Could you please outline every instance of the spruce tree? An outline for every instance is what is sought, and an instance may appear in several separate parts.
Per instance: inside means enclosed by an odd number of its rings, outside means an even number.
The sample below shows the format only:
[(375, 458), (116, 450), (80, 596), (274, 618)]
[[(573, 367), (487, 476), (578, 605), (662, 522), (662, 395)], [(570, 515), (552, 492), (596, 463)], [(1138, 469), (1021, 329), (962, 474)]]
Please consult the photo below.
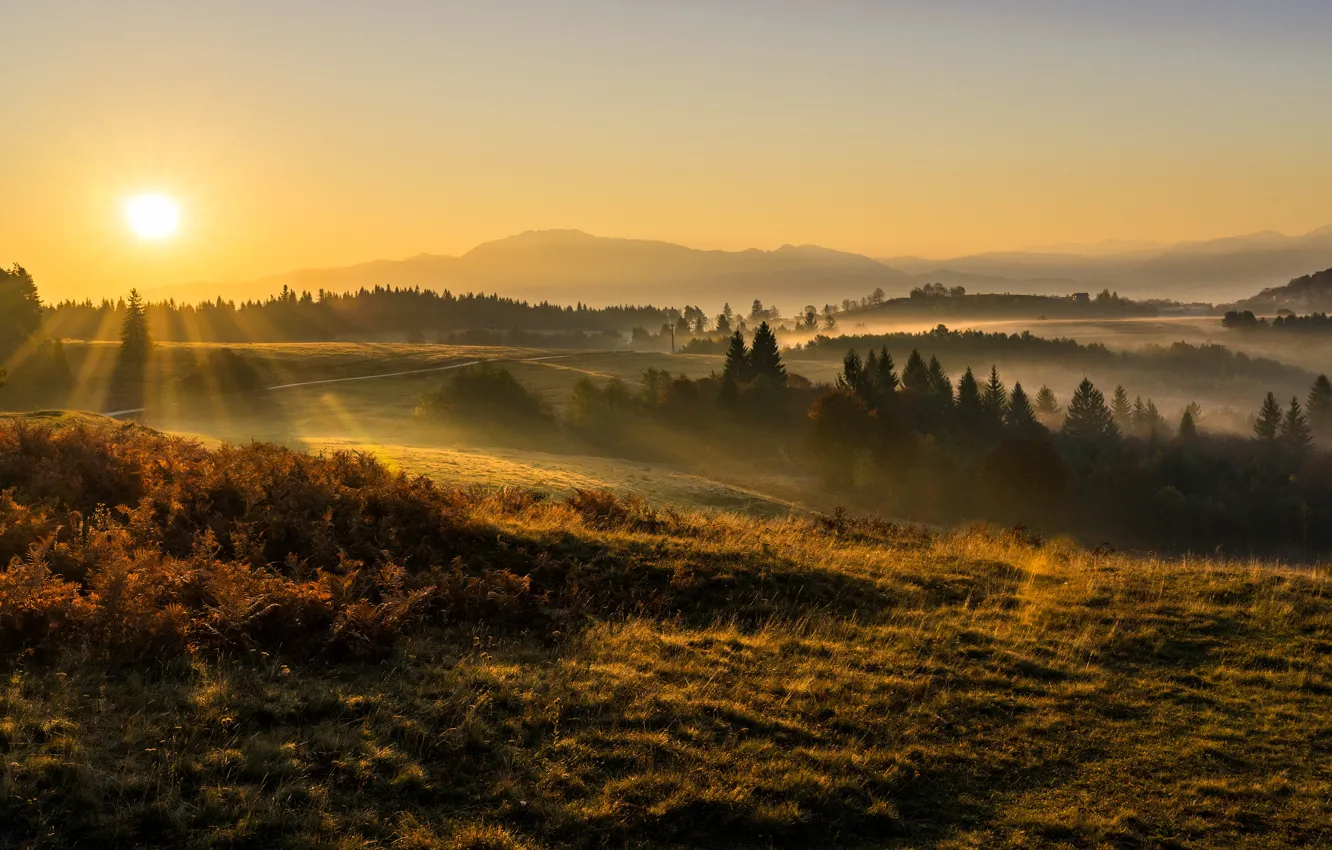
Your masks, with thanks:
[(1085, 377), (1071, 399), (1063, 426), (1063, 433), (1074, 438), (1089, 441), (1112, 441), (1120, 437), (1120, 432), (1106, 403), (1103, 394)]
[(928, 365), (928, 382), (930, 392), (938, 398), (947, 402), (951, 402), (953, 394), (953, 386), (936, 355), (932, 356)]
[(1126, 432), (1132, 426), (1132, 411), (1126, 391), (1122, 385), (1117, 385), (1113, 393), (1110, 406), (1113, 417), (1118, 427)]
[(872, 384), (874, 389), (876, 400), (883, 402), (891, 402), (900, 386), (893, 359), (885, 347), (882, 347), (879, 355), (870, 371)]
[(987, 420), (993, 424), (1002, 424), (1009, 401), (1006, 388), (1001, 380), (996, 367), (992, 365), (991, 372), (982, 395), (982, 406)]
[(966, 427), (973, 427), (979, 424), (984, 414), (983, 402), (979, 386), (970, 367), (968, 367), (958, 382), (955, 408), (958, 420)]
[(1186, 409), (1182, 415), (1178, 430), (1178, 438), (1181, 443), (1192, 443), (1196, 441), (1198, 437), (1198, 431), (1191, 411)]
[(782, 363), (776, 336), (765, 321), (759, 324), (754, 336), (750, 353), (750, 361), (755, 379), (763, 378), (776, 387), (782, 387), (786, 385), (787, 373)]
[(729, 343), (723, 370), (723, 380), (729, 380), (736, 385), (748, 382), (752, 376), (751, 358), (742, 333), (738, 328), (732, 335)]
[(1312, 443), (1311, 429), (1297, 397), (1292, 397), (1290, 405), (1282, 422), (1279, 435), (1282, 441), (1297, 455), (1302, 454), (1309, 449)]
[(870, 377), (867, 369), (856, 351), (852, 349), (847, 352), (843, 359), (843, 368), (836, 380), (836, 385), (838, 389), (852, 392), (863, 401), (867, 401)]
[(1038, 427), (1034, 411), (1027, 396), (1020, 383), (1016, 382), (1008, 399), (1008, 403), (1005, 415), (1005, 421), (1009, 428), (1021, 432), (1028, 432)]
[(914, 393), (921, 394), (928, 392), (930, 385), (929, 372), (925, 362), (917, 349), (912, 349), (902, 373), (902, 385), (904, 390)]
[(141, 358), (147, 355), (152, 346), (152, 340), (148, 329), (145, 306), (136, 289), (131, 289), (121, 330), (121, 351), (123, 356), (134, 358)]
[(6, 354), (17, 345), (37, 332), (42, 320), (42, 307), (36, 286), (30, 273), (16, 263), (11, 269), (0, 268), (0, 354)]
[(1332, 433), (1332, 385), (1327, 376), (1320, 374), (1316, 379), (1307, 398), (1307, 414), (1310, 425), (1314, 433), (1324, 435)]
[(1150, 437), (1155, 438), (1165, 424), (1164, 418), (1160, 413), (1153, 400), (1149, 398), (1146, 403), (1145, 432)]
[(1274, 443), (1280, 434), (1283, 416), (1280, 406), (1272, 392), (1268, 392), (1254, 424), (1255, 440), (1266, 443)]
[(1130, 420), (1133, 432), (1139, 434), (1143, 433), (1146, 429), (1148, 422), (1147, 410), (1140, 395), (1135, 397), (1135, 399), (1132, 410), (1130, 414)]
[(1037, 413), (1043, 416), (1055, 416), (1062, 412), (1060, 407), (1057, 402), (1054, 392), (1047, 386), (1043, 385), (1037, 393), (1035, 409)]

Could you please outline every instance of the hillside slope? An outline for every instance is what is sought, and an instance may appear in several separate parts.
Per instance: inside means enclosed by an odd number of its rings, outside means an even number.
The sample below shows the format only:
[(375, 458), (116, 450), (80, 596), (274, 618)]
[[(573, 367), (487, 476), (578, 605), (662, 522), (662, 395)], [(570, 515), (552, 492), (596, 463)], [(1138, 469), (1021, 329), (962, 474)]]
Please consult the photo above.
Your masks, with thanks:
[(264, 445), (210, 451), (133, 426), (86, 419), (0, 423), (0, 564), (0, 645), (8, 668), (0, 697), (0, 846), (596, 847), (601, 846), (1284, 846), (1327, 844), (1332, 824), (1332, 613), (1326, 575), (1265, 566), (1096, 555), (1017, 532), (974, 530), (940, 533), (851, 518), (753, 520), (732, 514), (680, 514), (585, 491), (558, 502), (518, 490), (454, 490), (390, 473), (361, 455), (311, 457)]

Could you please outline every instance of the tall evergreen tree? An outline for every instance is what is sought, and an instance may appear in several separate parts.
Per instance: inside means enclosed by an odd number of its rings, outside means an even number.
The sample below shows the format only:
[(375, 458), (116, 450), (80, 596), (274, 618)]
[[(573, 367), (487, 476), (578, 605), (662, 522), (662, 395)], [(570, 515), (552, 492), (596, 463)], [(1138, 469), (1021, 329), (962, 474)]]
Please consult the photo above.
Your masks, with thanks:
[(1144, 429), (1145, 433), (1150, 437), (1154, 438), (1158, 435), (1165, 424), (1164, 418), (1159, 411), (1153, 400), (1149, 398), (1146, 404), (1146, 413)]
[(984, 410), (982, 398), (979, 386), (970, 367), (968, 367), (958, 382), (955, 408), (958, 419), (964, 427), (975, 427), (980, 423), (984, 415)]
[(1307, 415), (1312, 429), (1316, 434), (1325, 435), (1332, 433), (1332, 384), (1326, 375), (1320, 374), (1316, 379), (1307, 398)]
[(1129, 430), (1132, 425), (1132, 410), (1126, 391), (1122, 385), (1117, 385), (1112, 395), (1110, 409), (1117, 426), (1123, 431)]
[(895, 368), (895, 364), (891, 355), (884, 345), (881, 349), (872, 372), (872, 380), (878, 393), (882, 397), (887, 397), (897, 392), (900, 382)]
[(1009, 400), (1007, 390), (999, 375), (996, 366), (992, 365), (990, 374), (982, 395), (982, 406), (987, 420), (996, 425), (1003, 423)]
[(1280, 434), (1283, 417), (1282, 410), (1273, 393), (1269, 391), (1266, 396), (1254, 424), (1255, 437), (1258, 441), (1266, 443), (1274, 443)]
[(1120, 432), (1106, 403), (1103, 394), (1085, 377), (1070, 400), (1066, 418), (1063, 425), (1063, 432), (1072, 437), (1088, 441), (1112, 441), (1120, 438)]
[(1016, 382), (1008, 400), (1007, 408), (1005, 412), (1005, 423), (1014, 430), (1021, 432), (1031, 431), (1039, 427), (1036, 419), (1035, 412), (1020, 382)]
[(1147, 418), (1147, 410), (1141, 397), (1139, 394), (1135, 399), (1130, 415), (1130, 421), (1133, 432), (1141, 435), (1146, 429), (1148, 423)]
[(36, 286), (30, 274), (22, 267), (16, 264), (10, 269), (0, 268), (0, 353), (4, 353), (37, 332), (42, 320), (42, 307)]
[(131, 289), (121, 329), (121, 351), (124, 356), (135, 358), (146, 356), (152, 347), (152, 340), (148, 330), (145, 305), (136, 289)]
[[(836, 380), (836, 385), (838, 389), (851, 392), (863, 401), (867, 401), (870, 393), (870, 376), (866, 365), (855, 350), (851, 348), (843, 358), (843, 368)], [(871, 349), (870, 356), (874, 354)]]
[(932, 356), (928, 365), (928, 382), (930, 392), (938, 398), (947, 402), (951, 402), (953, 394), (953, 385), (937, 356)]
[(754, 335), (750, 352), (750, 360), (755, 378), (764, 378), (774, 386), (781, 387), (786, 386), (787, 372), (782, 362), (776, 336), (765, 321), (760, 323)]
[(1302, 454), (1309, 449), (1312, 443), (1312, 436), (1310, 426), (1297, 397), (1292, 397), (1290, 405), (1282, 422), (1279, 435), (1281, 440), (1296, 454)]
[(750, 354), (743, 335), (741, 331), (737, 329), (731, 336), (726, 354), (723, 372), (723, 378), (728, 379), (734, 384), (747, 383), (752, 377), (752, 368)]
[(1181, 443), (1191, 443), (1196, 442), (1198, 435), (1197, 428), (1191, 411), (1186, 409), (1182, 415), (1178, 430), (1178, 438)]
[(912, 349), (902, 373), (902, 385), (904, 390), (918, 394), (926, 394), (930, 388), (930, 377), (928, 367), (917, 349)]
[(1062, 412), (1054, 393), (1048, 386), (1043, 385), (1037, 393), (1035, 409), (1038, 414), (1044, 416), (1056, 416)]

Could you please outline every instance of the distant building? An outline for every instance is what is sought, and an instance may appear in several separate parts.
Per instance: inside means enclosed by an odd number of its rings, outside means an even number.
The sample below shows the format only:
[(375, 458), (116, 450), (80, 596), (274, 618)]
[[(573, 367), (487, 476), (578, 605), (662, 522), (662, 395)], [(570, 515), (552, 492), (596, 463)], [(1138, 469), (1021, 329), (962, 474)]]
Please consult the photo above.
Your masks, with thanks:
[(1091, 299), (1090, 294), (1086, 292), (1078, 292), (1072, 294), (1071, 298), (1076, 303), (1090, 303)]

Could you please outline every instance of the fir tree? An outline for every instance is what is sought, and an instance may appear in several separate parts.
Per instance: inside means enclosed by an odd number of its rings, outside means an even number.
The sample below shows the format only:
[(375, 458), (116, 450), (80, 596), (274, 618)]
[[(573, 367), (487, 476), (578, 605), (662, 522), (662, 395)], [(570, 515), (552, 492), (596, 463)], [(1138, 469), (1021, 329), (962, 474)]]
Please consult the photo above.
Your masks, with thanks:
[(902, 385), (904, 390), (914, 393), (921, 394), (927, 393), (930, 387), (930, 379), (928, 367), (917, 349), (912, 349), (902, 373)]
[(723, 371), (723, 379), (731, 381), (735, 385), (748, 382), (752, 376), (752, 369), (750, 356), (742, 332), (737, 329), (731, 336), (725, 360)]
[(969, 366), (958, 382), (957, 388), (956, 407), (957, 417), (964, 426), (973, 427), (979, 424), (984, 414), (984, 408), (979, 386)]
[(1255, 440), (1266, 443), (1274, 443), (1280, 434), (1283, 416), (1280, 406), (1272, 392), (1268, 392), (1254, 424)]
[(1181, 443), (1191, 443), (1196, 442), (1198, 435), (1198, 431), (1191, 412), (1187, 408), (1182, 415), (1178, 430), (1178, 438)]
[(1122, 430), (1129, 430), (1132, 424), (1132, 411), (1126, 391), (1122, 385), (1117, 385), (1113, 393), (1110, 408), (1114, 419), (1118, 427)]
[(1042, 416), (1054, 416), (1058, 415), (1062, 412), (1060, 407), (1057, 402), (1054, 392), (1047, 386), (1043, 385), (1037, 393), (1036, 400), (1035, 411)]
[[(856, 351), (852, 349), (847, 352), (843, 359), (843, 368), (836, 380), (837, 389), (852, 392), (863, 401), (867, 400), (870, 387), (870, 378), (868, 370)], [(870, 357), (874, 356), (871, 350)]]
[(876, 399), (881, 402), (889, 402), (894, 398), (899, 386), (899, 382), (893, 359), (885, 347), (882, 347), (879, 355), (870, 371)]
[(1146, 404), (1146, 412), (1144, 428), (1145, 433), (1150, 437), (1155, 438), (1165, 424), (1164, 418), (1160, 413), (1153, 400), (1149, 398)]
[(1279, 434), (1280, 438), (1295, 454), (1300, 455), (1309, 449), (1312, 443), (1311, 429), (1297, 397), (1292, 397), (1290, 405), (1282, 422)]
[(1008, 403), (1005, 415), (1005, 422), (1011, 428), (1020, 432), (1032, 431), (1038, 427), (1034, 411), (1027, 396), (1020, 383), (1016, 382), (1008, 399)]
[(152, 340), (148, 330), (145, 306), (136, 289), (131, 289), (125, 309), (126, 313), (122, 324), (121, 335), (122, 344), (121, 349), (122, 355), (133, 358), (145, 357), (152, 347)]
[(1009, 402), (1007, 390), (1000, 377), (996, 367), (992, 365), (991, 371), (982, 396), (982, 406), (987, 420), (994, 424), (1002, 424)]
[(1120, 437), (1120, 432), (1106, 403), (1103, 394), (1085, 377), (1071, 399), (1063, 426), (1063, 432), (1071, 437), (1089, 441), (1112, 441)]
[(1320, 375), (1316, 379), (1307, 398), (1307, 414), (1311, 428), (1317, 434), (1326, 435), (1332, 432), (1332, 385), (1326, 375)]
[(787, 377), (786, 369), (782, 363), (776, 336), (765, 321), (760, 323), (753, 338), (750, 354), (750, 362), (755, 378), (764, 378), (774, 386), (779, 387), (785, 386)]
[(9, 349), (36, 333), (42, 321), (42, 307), (36, 286), (31, 275), (22, 267), (16, 264), (10, 269), (0, 268), (0, 353), (7, 353)]
[(928, 379), (929, 391), (938, 398), (950, 403), (953, 395), (953, 386), (937, 357), (932, 355), (928, 365)]

